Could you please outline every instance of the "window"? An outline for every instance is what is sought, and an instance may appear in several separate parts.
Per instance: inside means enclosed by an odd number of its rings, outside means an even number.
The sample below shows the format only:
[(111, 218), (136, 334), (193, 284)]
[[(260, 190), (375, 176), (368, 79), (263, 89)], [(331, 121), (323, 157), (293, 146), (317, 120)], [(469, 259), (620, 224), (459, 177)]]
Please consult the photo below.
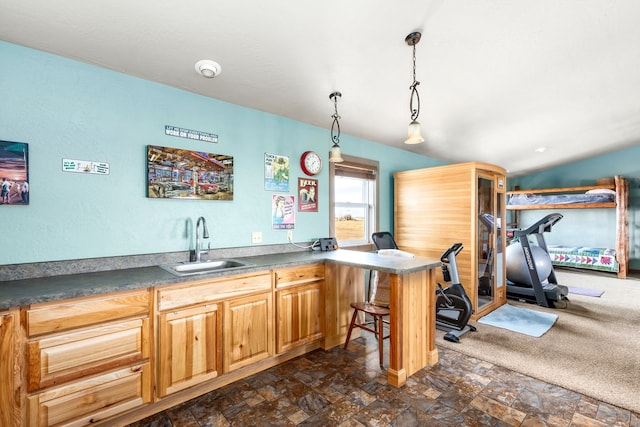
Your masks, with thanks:
[(371, 243), (371, 235), (376, 229), (378, 215), (377, 210), (377, 191), (378, 162), (343, 155), (345, 161), (340, 163), (332, 163), (330, 169), (330, 207), (330, 234), (335, 237), (341, 246), (350, 246), (363, 245)]

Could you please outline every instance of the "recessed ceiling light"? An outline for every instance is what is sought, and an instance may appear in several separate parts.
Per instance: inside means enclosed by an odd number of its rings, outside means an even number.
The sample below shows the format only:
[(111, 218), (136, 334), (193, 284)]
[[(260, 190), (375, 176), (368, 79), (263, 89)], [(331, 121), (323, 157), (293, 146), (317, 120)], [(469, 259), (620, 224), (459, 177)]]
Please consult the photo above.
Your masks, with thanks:
[(547, 147), (546, 146), (543, 146), (536, 148), (534, 151), (538, 153), (542, 153), (546, 151), (547, 149)]
[(221, 66), (217, 62), (210, 60), (200, 60), (195, 64), (195, 68), (196, 72), (206, 78), (213, 78), (217, 76), (221, 73)]

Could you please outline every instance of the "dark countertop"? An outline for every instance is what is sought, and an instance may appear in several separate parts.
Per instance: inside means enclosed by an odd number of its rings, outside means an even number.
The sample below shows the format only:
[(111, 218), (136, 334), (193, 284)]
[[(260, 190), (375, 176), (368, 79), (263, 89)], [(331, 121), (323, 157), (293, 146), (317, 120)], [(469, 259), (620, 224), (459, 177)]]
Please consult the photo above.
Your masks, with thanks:
[(31, 304), (111, 293), (122, 291), (140, 289), (199, 280), (268, 270), (316, 262), (328, 262), (366, 269), (374, 269), (396, 274), (405, 274), (440, 267), (439, 261), (422, 258), (414, 258), (380, 255), (374, 252), (364, 252), (340, 249), (332, 252), (300, 252), (264, 255), (236, 258), (250, 264), (246, 267), (195, 275), (178, 277), (157, 266), (120, 269), (106, 271), (7, 281), (0, 282), (0, 309), (22, 306), (27, 306)]

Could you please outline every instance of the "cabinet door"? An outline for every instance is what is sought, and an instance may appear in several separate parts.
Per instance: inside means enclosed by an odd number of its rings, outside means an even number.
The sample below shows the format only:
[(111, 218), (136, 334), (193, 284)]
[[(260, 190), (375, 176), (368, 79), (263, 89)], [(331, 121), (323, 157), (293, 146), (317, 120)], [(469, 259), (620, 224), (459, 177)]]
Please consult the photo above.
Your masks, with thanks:
[(323, 336), (324, 313), (323, 294), (322, 290), (324, 281), (317, 281), (310, 284), (283, 289), (276, 292), (277, 302), (276, 306), (277, 322), (277, 354), (318, 339)]
[(159, 315), (158, 322), (159, 337), (158, 342), (158, 395), (162, 397), (179, 390), (184, 389), (219, 375), (221, 364), (221, 332), (220, 311), (217, 304), (209, 304), (204, 306), (167, 313)]
[[(325, 266), (325, 287), (324, 291), (325, 311), (325, 339), (324, 348), (327, 349), (344, 344), (348, 330), (353, 310), (350, 306), (350, 303), (365, 300), (364, 295), (364, 276), (365, 274), (361, 268), (330, 263)], [(359, 336), (359, 328), (353, 331), (352, 339)]]
[(13, 426), (13, 414), (16, 407), (14, 399), (14, 369), (15, 365), (14, 356), (15, 353), (14, 338), (15, 316), (9, 313), (2, 313), (0, 316), (0, 379), (0, 406), (2, 409), (0, 412), (0, 426)]
[(223, 360), (225, 373), (267, 358), (273, 355), (274, 340), (273, 335), (273, 312), (272, 293), (270, 292), (224, 302), (224, 355)]
[(121, 369), (67, 384), (61, 387), (52, 387), (43, 392), (27, 397), (28, 415), (28, 426), (35, 427), (58, 426), (81, 426), (90, 425), (138, 407), (151, 401), (149, 363)]

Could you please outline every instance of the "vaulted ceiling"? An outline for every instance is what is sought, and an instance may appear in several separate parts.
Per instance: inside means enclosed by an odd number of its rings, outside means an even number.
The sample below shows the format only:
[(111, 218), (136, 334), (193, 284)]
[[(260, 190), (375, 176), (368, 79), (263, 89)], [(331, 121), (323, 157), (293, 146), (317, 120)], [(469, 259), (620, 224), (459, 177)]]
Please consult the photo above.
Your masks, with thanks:
[[(343, 93), (338, 105), (342, 133), (447, 161), (483, 161), (502, 165), (513, 177), (639, 144), (640, 137), (640, 0), (336, 0), (310, 1), (184, 0), (177, 2), (162, 0), (56, 0), (0, 0), (0, 39), (96, 65), (163, 84), (329, 129), (334, 107), (328, 95), (337, 90)], [(412, 78), (412, 49), (404, 40), (414, 30), (423, 34), (416, 48), (416, 73), (421, 104), (420, 116), (425, 142), (418, 145), (403, 144), (410, 118), (409, 103)], [(223, 71), (211, 80), (197, 74), (193, 65), (202, 58), (219, 62)]]

